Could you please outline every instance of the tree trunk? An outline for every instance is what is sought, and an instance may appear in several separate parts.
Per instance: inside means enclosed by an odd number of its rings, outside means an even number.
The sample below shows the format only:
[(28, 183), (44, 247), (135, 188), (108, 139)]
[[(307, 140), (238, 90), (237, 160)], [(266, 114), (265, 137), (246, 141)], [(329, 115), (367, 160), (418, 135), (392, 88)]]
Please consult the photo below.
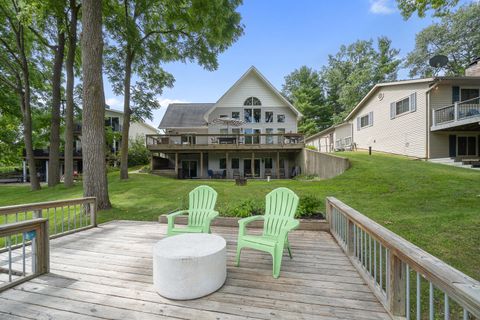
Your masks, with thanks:
[(66, 61), (66, 99), (65, 122), (65, 138), (64, 177), (64, 183), (65, 187), (73, 187), (73, 164), (74, 142), (74, 76), (75, 78), (74, 71), (75, 56), (77, 41), (77, 18), (78, 8), (76, 5), (76, 0), (70, 0), (70, 13), (71, 11), (70, 23), (68, 33), (68, 49)]
[(82, 45), (83, 93), (82, 151), (83, 149), (83, 176), (84, 196), (93, 196), (97, 198), (97, 204), (99, 209), (106, 209), (111, 208), (108, 192), (108, 185), (106, 172), (105, 143), (105, 103), (102, 72), (103, 38), (102, 31), (102, 0), (84, 0), (82, 4), (83, 8), (82, 13), (82, 24), (83, 28)]
[(131, 115), (130, 103), (131, 83), (131, 76), (132, 62), (134, 56), (129, 47), (127, 47), (125, 70), (124, 91), (124, 113), (122, 134), (121, 147), (121, 160), (120, 175), (120, 179), (128, 179), (128, 156), (129, 130)]
[(54, 186), (58, 184), (60, 180), (59, 175), (60, 159), (59, 161), (60, 153), (60, 120), (61, 98), (61, 84), (62, 70), (64, 58), (65, 38), (65, 34), (62, 29), (62, 18), (57, 18), (57, 43), (54, 60), (52, 82), (52, 105), (51, 114), (50, 143), (48, 169), (48, 186)]

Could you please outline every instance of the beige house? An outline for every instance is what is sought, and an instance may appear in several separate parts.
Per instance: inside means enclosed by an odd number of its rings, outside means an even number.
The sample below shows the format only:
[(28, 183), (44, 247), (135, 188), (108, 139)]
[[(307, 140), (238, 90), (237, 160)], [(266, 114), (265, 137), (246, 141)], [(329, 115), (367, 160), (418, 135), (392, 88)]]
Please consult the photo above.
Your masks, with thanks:
[[(250, 67), (243, 76), (214, 103), (177, 103), (169, 105), (159, 126), (166, 134), (147, 136), (147, 146), (152, 153), (152, 167), (157, 173), (185, 178), (234, 178), (238, 177), (261, 178), (269, 177), (276, 178), (288, 178), (295, 174), (296, 160), (304, 147), (303, 136), (297, 133), (297, 123), (302, 114), (254, 67)], [(229, 125), (230, 121), (239, 125)]]
[(334, 149), (342, 149), (342, 142), (345, 137), (346, 132), (352, 132), (351, 137), (346, 137), (359, 149), (367, 149), (371, 146), (372, 150), (426, 159), (439, 158), (475, 158), (480, 156), (480, 74), (477, 60), (467, 69), (466, 76), (460, 77), (440, 77), (401, 81), (377, 84), (371, 90), (349, 114), (342, 125), (327, 129), (324, 133), (307, 138), (306, 143), (314, 146), (321, 144), (327, 134), (333, 138)]

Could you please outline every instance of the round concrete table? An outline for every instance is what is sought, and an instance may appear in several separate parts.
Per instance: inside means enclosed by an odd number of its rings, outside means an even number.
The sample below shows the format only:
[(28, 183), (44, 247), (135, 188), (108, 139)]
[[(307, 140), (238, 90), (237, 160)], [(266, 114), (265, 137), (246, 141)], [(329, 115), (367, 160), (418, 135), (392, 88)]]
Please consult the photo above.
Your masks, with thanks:
[(225, 239), (217, 235), (207, 234), (181, 234), (163, 239), (155, 244), (153, 250), (153, 281), (155, 290), (161, 295), (167, 298), (181, 300), (195, 299), (209, 294), (219, 289), (224, 283), (226, 279), (226, 243)]

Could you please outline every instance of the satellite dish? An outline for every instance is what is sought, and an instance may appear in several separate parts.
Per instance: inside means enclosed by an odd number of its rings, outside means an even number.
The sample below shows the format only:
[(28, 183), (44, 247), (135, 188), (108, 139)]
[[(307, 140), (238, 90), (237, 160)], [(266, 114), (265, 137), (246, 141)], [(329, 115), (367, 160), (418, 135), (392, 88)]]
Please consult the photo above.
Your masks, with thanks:
[(444, 67), (448, 62), (448, 57), (444, 55), (436, 55), (429, 60), (429, 64), (431, 67), (438, 68)]

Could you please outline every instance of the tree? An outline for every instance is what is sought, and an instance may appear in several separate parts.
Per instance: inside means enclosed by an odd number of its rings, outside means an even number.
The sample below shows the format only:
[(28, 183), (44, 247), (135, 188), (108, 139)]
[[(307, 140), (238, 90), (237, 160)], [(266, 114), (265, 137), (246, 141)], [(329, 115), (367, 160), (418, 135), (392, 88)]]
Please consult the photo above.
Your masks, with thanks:
[(456, 6), (459, 0), (397, 0), (397, 3), (403, 17), (406, 19), (410, 18), (416, 11), (419, 17), (424, 17), (427, 11), (433, 10), (435, 15), (440, 16), (448, 13), (450, 9)]
[(309, 135), (317, 132), (329, 127), (332, 123), (332, 110), (326, 107), (322, 83), (319, 72), (305, 66), (300, 67), (285, 77), (285, 82), (282, 87), (282, 94), (296, 107), (302, 112), (303, 117), (299, 124), (299, 131)]
[(67, 15), (67, 55), (65, 64), (66, 74), (66, 98), (65, 121), (65, 134), (64, 138), (65, 142), (64, 153), (64, 183), (65, 187), (69, 187), (73, 186), (73, 163), (74, 141), (74, 102), (75, 60), (77, 48), (77, 33), (78, 15), (81, 5), (75, 0), (69, 0), (69, 11)]
[(60, 165), (60, 135), (61, 119), (60, 119), (62, 95), (62, 80), (65, 44), (64, 18), (65, 12), (64, 13), (65, 5), (64, 0), (47, 0), (49, 1), (31, 2), (31, 8), (35, 18), (34, 23), (30, 24), (29, 28), (36, 36), (40, 44), (51, 50), (52, 56), (51, 99), (51, 118), (49, 148), (48, 175), (48, 186), (56, 186), (60, 181), (59, 167)]
[(377, 46), (375, 49), (373, 40), (366, 41), (360, 40), (347, 46), (342, 45), (338, 53), (334, 55), (329, 55), (328, 65), (323, 67), (321, 71), (321, 77), (324, 84), (324, 88), (327, 98), (326, 102), (327, 108), (333, 112), (333, 120), (335, 124), (341, 122), (344, 118), (367, 93), (376, 84), (381, 82), (392, 81), (396, 79), (400, 63), (398, 56), (399, 50), (391, 48), (391, 41), (385, 37), (380, 37), (377, 41)]
[(33, 151), (31, 103), (32, 93), (31, 84), (36, 80), (37, 70), (35, 64), (37, 58), (35, 45), (32, 34), (27, 27), (29, 23), (28, 18), (30, 17), (28, 5), (24, 1), (13, 0), (9, 1), (5, 0), (0, 0), (0, 82), (10, 90), (16, 93), (22, 116), (23, 132), (26, 155), (29, 168), (29, 176), (32, 190), (36, 190), (40, 189), (40, 185), (37, 175)]
[(429, 26), (418, 33), (416, 37), (416, 42), (414, 50), (408, 54), (405, 65), (410, 69), (410, 76), (414, 76), (429, 77), (434, 75), (437, 70), (429, 66), (428, 60), (432, 57), (439, 54), (446, 55), (449, 59), (448, 64), (443, 68), (446, 75), (453, 76), (459, 76), (464, 74), (465, 69), (472, 60), (480, 55), (480, 5), (474, 3), (460, 7), (455, 13), (446, 15), (441, 18), (440, 22)]
[(83, 178), (84, 196), (94, 196), (97, 200), (97, 205), (99, 209), (107, 209), (111, 207), (108, 192), (108, 185), (105, 158), (105, 131), (104, 127), (105, 105), (102, 71), (103, 40), (102, 27), (102, 0), (84, 0), (82, 3), (83, 8), (82, 13), (82, 19), (83, 33), (81, 46), (82, 54), (83, 88), (83, 104), (82, 137), (83, 165), (84, 171)]
[[(212, 0), (207, 2), (200, 0), (177, 1), (159, 0), (152, 1), (144, 0), (110, 0), (107, 11), (106, 26), (112, 39), (106, 58), (107, 71), (115, 93), (124, 95), (124, 115), (121, 146), (121, 166), (120, 179), (128, 179), (128, 135), (131, 118), (152, 118), (152, 109), (160, 107), (154, 96), (161, 94), (164, 87), (173, 85), (173, 76), (163, 70), (160, 64), (171, 61), (196, 61), (208, 70), (215, 70), (218, 65), (217, 56), (235, 42), (243, 32), (240, 14), (234, 10), (241, 4), (241, 0)], [(139, 81), (132, 85), (131, 80), (135, 74)]]

